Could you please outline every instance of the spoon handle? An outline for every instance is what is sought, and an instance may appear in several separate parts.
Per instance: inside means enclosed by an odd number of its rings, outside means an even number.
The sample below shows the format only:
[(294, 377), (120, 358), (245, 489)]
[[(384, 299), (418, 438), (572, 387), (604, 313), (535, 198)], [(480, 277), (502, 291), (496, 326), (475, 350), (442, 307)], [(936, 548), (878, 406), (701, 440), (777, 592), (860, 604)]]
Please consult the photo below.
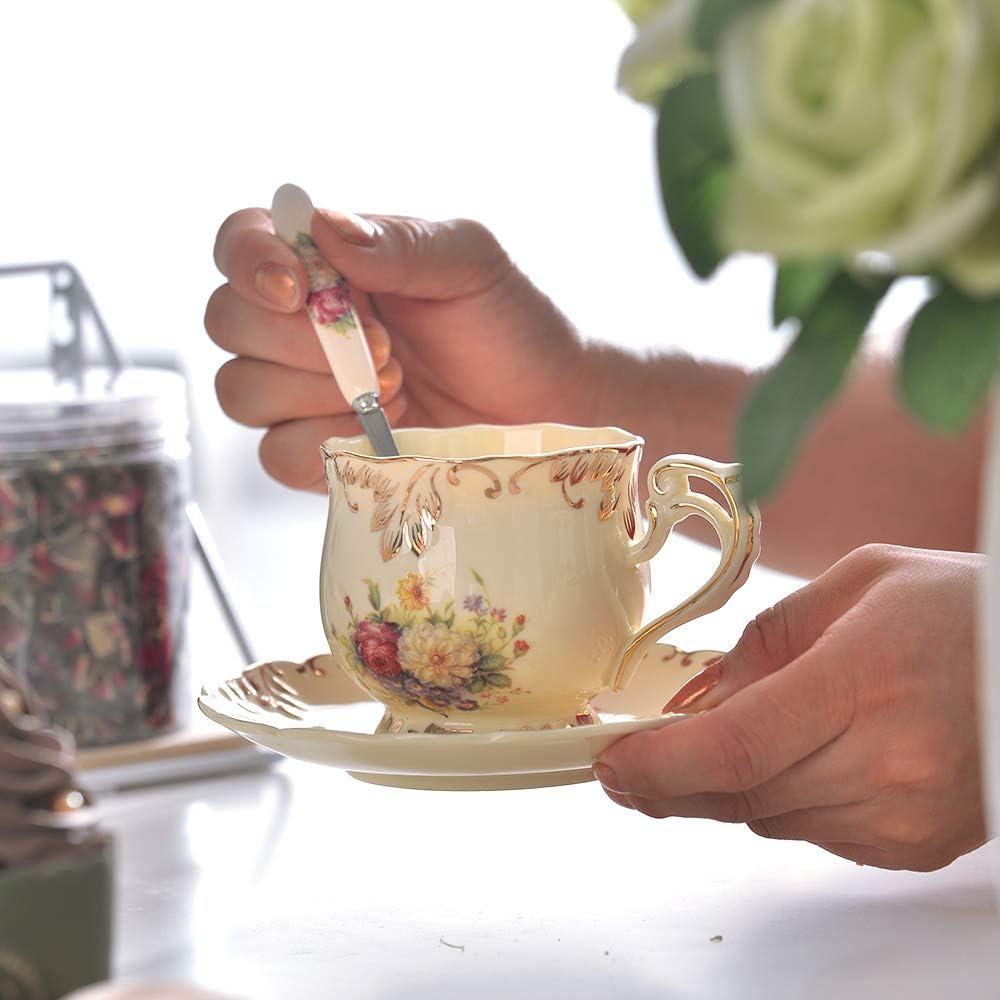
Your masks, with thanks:
[(277, 234), (291, 247), (305, 267), (309, 285), (306, 309), (338, 386), (345, 398), (356, 411), (378, 454), (398, 454), (379, 402), (379, 385), (372, 357), (346, 281), (320, 253), (310, 233), (314, 207), (306, 192), (294, 185), (285, 184), (275, 192), (272, 205), (272, 220)]

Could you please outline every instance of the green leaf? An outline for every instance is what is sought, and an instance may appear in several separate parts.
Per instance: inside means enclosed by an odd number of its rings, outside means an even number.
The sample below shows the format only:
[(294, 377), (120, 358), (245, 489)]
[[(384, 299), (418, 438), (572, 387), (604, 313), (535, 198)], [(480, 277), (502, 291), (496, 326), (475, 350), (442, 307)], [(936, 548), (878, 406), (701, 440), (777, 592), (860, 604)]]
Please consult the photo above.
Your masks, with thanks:
[(486, 685), (486, 680), (481, 676), (475, 676), (470, 680), (466, 686), (466, 690), (471, 693), (477, 693), (482, 691)]
[(338, 639), (345, 656), (346, 661), (351, 665), (357, 668), (361, 668), (361, 662), (353, 643), (347, 636), (339, 636)]
[(711, 51), (716, 48), (727, 25), (736, 17), (761, 4), (764, 0), (700, 0), (695, 16), (694, 29), (695, 42), (702, 50)]
[(363, 581), (367, 584), (369, 601), (374, 611), (381, 612), (381, 599), (379, 585), (372, 580), (367, 578)]
[(717, 240), (717, 222), (727, 189), (730, 170), (731, 149), (723, 116), (717, 76), (713, 74), (700, 74), (685, 79), (665, 92), (660, 99), (656, 143), (662, 201), (671, 230), (693, 271), (701, 278), (709, 277), (726, 255)]
[(382, 614), (383, 620), (396, 625), (401, 628), (406, 627), (408, 623), (406, 615), (399, 606), (393, 605), (386, 608)]
[(494, 688), (511, 688), (511, 679), (506, 674), (500, 673), (489, 673), (485, 678), (487, 683)]
[(506, 664), (506, 660), (502, 655), (495, 653), (488, 653), (481, 656), (478, 665), (479, 669), (484, 672), (488, 672), (502, 668)]
[(793, 318), (801, 320), (811, 313), (821, 295), (827, 290), (840, 270), (840, 262), (830, 259), (799, 261), (782, 264), (778, 269), (775, 282), (772, 305), (772, 320), (775, 327), (780, 326), (785, 320)]
[(903, 396), (911, 411), (921, 420), (934, 429), (949, 432), (960, 431), (975, 414), (990, 386), (1000, 360), (1000, 296), (984, 299), (971, 299), (954, 288), (946, 287), (924, 305), (912, 323), (903, 348), (901, 363), (901, 383)]
[(473, 569), (470, 568), (470, 573), (471, 571), (473, 577), (484, 590), (486, 587), (485, 581), (481, 575)]
[(743, 464), (742, 499), (745, 503), (759, 502), (774, 490), (792, 463), (799, 445), (825, 405), (837, 390), (887, 283), (881, 281), (876, 288), (861, 284), (846, 273), (840, 273), (817, 301), (811, 313), (804, 319), (797, 338), (777, 365), (765, 374), (751, 393), (743, 411), (737, 437), (738, 457)]

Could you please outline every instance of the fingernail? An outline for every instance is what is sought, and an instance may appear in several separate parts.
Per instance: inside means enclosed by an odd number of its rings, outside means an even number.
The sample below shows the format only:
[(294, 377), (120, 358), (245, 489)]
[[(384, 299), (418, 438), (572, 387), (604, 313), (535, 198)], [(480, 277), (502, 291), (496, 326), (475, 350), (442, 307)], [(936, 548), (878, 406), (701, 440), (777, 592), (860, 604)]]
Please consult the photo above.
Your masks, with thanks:
[(280, 308), (290, 310), (299, 305), (300, 295), (298, 280), (294, 270), (284, 265), (270, 262), (260, 265), (256, 270), (254, 276), (254, 284), (258, 293), (270, 303)]
[(720, 658), (712, 662), (697, 675), (686, 683), (666, 704), (662, 710), (663, 714), (690, 710), (695, 703), (718, 685), (722, 678), (723, 665)]
[(344, 240), (355, 245), (373, 247), (381, 231), (375, 224), (357, 215), (350, 213), (324, 209), (318, 209), (317, 214)]
[(622, 808), (634, 810), (634, 806), (629, 800), (627, 796), (622, 793), (614, 791), (602, 785), (602, 789), (609, 799), (610, 799)]
[(604, 787), (614, 791), (620, 792), (617, 777), (612, 768), (605, 764), (601, 763), (595, 763), (592, 770), (595, 777)]

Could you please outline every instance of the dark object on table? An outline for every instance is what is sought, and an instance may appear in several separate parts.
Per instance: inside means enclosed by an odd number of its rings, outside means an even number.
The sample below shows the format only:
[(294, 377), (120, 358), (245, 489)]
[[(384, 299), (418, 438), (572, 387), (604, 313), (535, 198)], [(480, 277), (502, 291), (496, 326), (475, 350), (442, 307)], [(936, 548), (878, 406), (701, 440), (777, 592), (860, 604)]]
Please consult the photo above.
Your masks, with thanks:
[(5, 663), (0, 661), (0, 996), (26, 1000), (56, 1000), (72, 990), (106, 978), (109, 974), (111, 926), (111, 880), (110, 841), (98, 828), (92, 804), (72, 773), (74, 749), (71, 737), (63, 731), (47, 727), (32, 713), (38, 703)]

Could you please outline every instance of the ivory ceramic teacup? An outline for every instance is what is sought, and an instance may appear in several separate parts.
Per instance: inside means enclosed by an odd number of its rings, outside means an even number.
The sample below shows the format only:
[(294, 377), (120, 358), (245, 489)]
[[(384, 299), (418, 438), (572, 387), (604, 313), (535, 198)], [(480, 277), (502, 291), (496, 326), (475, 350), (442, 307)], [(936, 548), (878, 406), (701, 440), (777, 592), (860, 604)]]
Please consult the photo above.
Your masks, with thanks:
[[(641, 518), (637, 485), (642, 439), (620, 429), (538, 424), (397, 430), (402, 457), (374, 458), (365, 438), (330, 439), (322, 446), (331, 501), (321, 569), (321, 610), (331, 649), (351, 676), (387, 709), (379, 731), (478, 731), (551, 728), (593, 723), (590, 700), (603, 690), (623, 687), (647, 647), (672, 629), (722, 606), (746, 578), (759, 550), (759, 513), (739, 507), (734, 493), (739, 467), (683, 455), (659, 460), (649, 471), (648, 527)], [(713, 577), (673, 610), (642, 627), (649, 559), (660, 549), (675, 524), (693, 514), (709, 520), (721, 540), (721, 558)], [(728, 507), (690, 485), (691, 478), (706, 480), (721, 493)]]

